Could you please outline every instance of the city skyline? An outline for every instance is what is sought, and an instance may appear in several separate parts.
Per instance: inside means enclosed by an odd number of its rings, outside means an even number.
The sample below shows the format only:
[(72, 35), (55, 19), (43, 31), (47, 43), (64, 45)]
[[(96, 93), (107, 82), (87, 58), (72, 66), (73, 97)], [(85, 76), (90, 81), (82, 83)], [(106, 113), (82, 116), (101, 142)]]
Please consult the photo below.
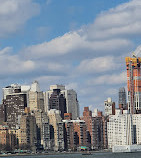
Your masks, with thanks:
[[(138, 0), (118, 0), (118, 2), (114, 0), (109, 0), (108, 2), (95, 0), (94, 2), (87, 0), (69, 1), (62, 0), (58, 2), (57, 0), (48, 0), (44, 1), (36, 0), (26, 0), (22, 1), (16, 0), (0, 0), (0, 18), (1, 22), (0, 31), (0, 54), (1, 58), (0, 65), (1, 66), (0, 73), (0, 88), (2, 88), (13, 83), (26, 84), (30, 84), (33, 80), (38, 80), (41, 86), (41, 90), (46, 91), (49, 89), (49, 85), (59, 84), (63, 84), (69, 89), (73, 89), (77, 92), (81, 113), (84, 106), (88, 106), (92, 109), (97, 108), (103, 111), (104, 107), (104, 102), (108, 97), (112, 97), (112, 100), (116, 102), (116, 106), (118, 106), (118, 91), (121, 86), (127, 88), (126, 81), (126, 71), (125, 56), (131, 56), (131, 52), (133, 52), (140, 43), (140, 14), (141, 2)], [(2, 92), (0, 97), (2, 100)]]

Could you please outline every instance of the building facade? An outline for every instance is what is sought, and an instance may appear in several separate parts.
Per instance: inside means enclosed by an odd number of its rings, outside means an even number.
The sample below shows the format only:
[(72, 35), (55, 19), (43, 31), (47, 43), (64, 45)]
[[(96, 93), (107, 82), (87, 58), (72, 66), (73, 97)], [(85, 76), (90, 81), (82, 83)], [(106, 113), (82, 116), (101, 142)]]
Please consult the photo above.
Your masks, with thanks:
[(104, 101), (105, 109), (105, 116), (112, 115), (116, 114), (115, 113), (115, 102), (112, 101), (112, 98), (108, 98), (108, 99)]
[(8, 124), (11, 129), (12, 127), (15, 128), (16, 126), (20, 126), (20, 119), (23, 112), (24, 114), (25, 109), (27, 106), (27, 99), (26, 94), (20, 93), (12, 93), (14, 94), (10, 94), (5, 97), (7, 98), (3, 100), (4, 107), (5, 111), (5, 120)]
[(126, 96), (126, 92), (124, 87), (121, 87), (119, 90), (119, 102), (118, 100), (119, 105), (119, 109), (127, 110)]
[(133, 114), (136, 113), (140, 113), (141, 109), (141, 73), (140, 69), (141, 59), (140, 57), (136, 58), (138, 57), (126, 57), (125, 59), (126, 63), (127, 75), (127, 82), (128, 98), (128, 108), (129, 112)]
[(27, 112), (28, 113), (23, 113), (20, 120), (20, 132), (21, 130), (20, 138), (21, 136), (19, 144), (20, 148), (29, 149), (34, 151), (35, 149), (36, 151), (37, 141), (37, 135), (36, 120), (34, 114), (29, 113)]
[(53, 109), (60, 110), (61, 116), (63, 120), (64, 118), (64, 113), (66, 113), (66, 100), (64, 96), (62, 96), (64, 95), (60, 93), (60, 89), (54, 89), (52, 94), (51, 95), (49, 99), (49, 109)]
[(128, 113), (128, 111), (127, 110), (123, 110), (123, 114), (122, 115), (122, 110), (118, 109), (116, 109), (116, 114), (114, 115), (110, 115), (109, 118), (109, 122), (107, 124), (108, 140), (108, 147), (111, 148), (116, 145), (130, 145), (134, 144), (134, 137), (133, 124), (132, 115)]
[(66, 91), (65, 86), (61, 85), (52, 85), (50, 86), (50, 90), (49, 90), (45, 92), (44, 93), (44, 99), (45, 111), (46, 113), (49, 109), (49, 99), (51, 95), (52, 94), (54, 89), (60, 89), (60, 93), (63, 94), (64, 98), (65, 96), (66, 102), (66, 112), (68, 113), (72, 113), (72, 119), (77, 119), (79, 116), (79, 105), (77, 97), (77, 93), (72, 89), (71, 90), (67, 90)]
[(51, 145), (49, 146), (51, 146), (51, 150), (52, 150), (59, 151), (57, 150), (61, 151), (65, 149), (64, 130), (64, 124), (62, 123), (62, 119), (60, 115), (61, 114), (59, 110), (54, 109), (50, 109), (52, 110), (48, 111), (49, 121), (50, 127), (51, 125), (50, 134), (51, 139), (50, 141)]

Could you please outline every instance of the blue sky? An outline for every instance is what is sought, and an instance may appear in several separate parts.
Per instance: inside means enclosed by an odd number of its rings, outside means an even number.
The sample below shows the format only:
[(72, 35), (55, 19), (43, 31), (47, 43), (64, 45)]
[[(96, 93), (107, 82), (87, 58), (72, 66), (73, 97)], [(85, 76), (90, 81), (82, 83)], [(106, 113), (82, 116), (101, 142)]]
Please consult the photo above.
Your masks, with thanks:
[(41, 88), (44, 91), (48, 89), (50, 84), (65, 84), (67, 88), (72, 88), (77, 91), (80, 104), (81, 112), (84, 106), (89, 106), (92, 110), (95, 108), (103, 109), (104, 101), (108, 97), (112, 97), (117, 106), (118, 94), (118, 89), (123, 86), (126, 87), (126, 71), (124, 58), (128, 55), (140, 45), (141, 25), (141, 4), (140, 0), (75, 0), (4, 0), (0, 0), (0, 68), (0, 88), (4, 87), (12, 83), (27, 84), (31, 84), (32, 81), (37, 80), (40, 82)]

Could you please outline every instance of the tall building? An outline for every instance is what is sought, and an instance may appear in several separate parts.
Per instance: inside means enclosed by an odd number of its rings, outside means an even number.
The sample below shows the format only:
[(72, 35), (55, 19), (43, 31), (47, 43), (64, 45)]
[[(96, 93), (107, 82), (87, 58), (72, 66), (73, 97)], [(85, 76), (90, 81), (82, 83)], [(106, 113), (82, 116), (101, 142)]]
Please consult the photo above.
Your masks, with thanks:
[(51, 141), (50, 139), (51, 146), (51, 150), (55, 150), (56, 151), (61, 150), (61, 151), (65, 149), (64, 136), (64, 131), (65, 127), (63, 121), (62, 123), (62, 119), (60, 115), (60, 111), (55, 109), (50, 109), (52, 110), (48, 111), (49, 121), (50, 127), (51, 125), (50, 129), (51, 128), (50, 130), (51, 134), (50, 132)]
[(129, 112), (133, 114), (136, 113), (140, 112), (141, 108), (141, 73), (140, 69), (141, 59), (140, 57), (136, 58), (138, 57), (126, 57), (125, 59), (126, 63), (127, 73), (127, 82), (128, 98), (128, 108)]
[(133, 124), (132, 115), (128, 113), (128, 111), (127, 110), (123, 110), (123, 114), (122, 115), (122, 110), (118, 109), (116, 109), (116, 114), (114, 115), (110, 115), (109, 118), (109, 122), (107, 123), (108, 139), (108, 147), (111, 148), (116, 145), (130, 145), (134, 144), (134, 135)]
[(78, 118), (79, 116), (79, 105), (77, 97), (77, 93), (72, 89), (68, 90), (65, 90), (61, 91), (62, 95), (63, 93), (66, 99), (66, 103), (67, 113), (72, 113), (72, 118), (73, 120)]
[(84, 120), (87, 128), (87, 145), (90, 149), (91, 148), (91, 144), (93, 144), (92, 139), (93, 131), (92, 126), (93, 128), (92, 123), (93, 122), (92, 115), (92, 111), (89, 110), (89, 107), (84, 107), (83, 116), (81, 119)]
[(44, 111), (44, 99), (43, 92), (40, 91), (39, 83), (36, 81), (34, 81), (31, 86), (31, 88), (28, 93), (28, 106), (29, 106), (31, 111), (35, 111), (40, 110)]
[(87, 137), (86, 132), (87, 134), (86, 130), (87, 131), (86, 125), (84, 120), (72, 120), (74, 128), (74, 146), (75, 146), (77, 150), (79, 150), (81, 146), (87, 146)]
[(1, 89), (3, 89), (3, 99), (6, 99), (6, 96), (10, 94), (17, 93), (21, 92), (21, 86), (17, 84), (11, 84), (11, 85)]
[(5, 97), (7, 98), (3, 100), (4, 107), (5, 111), (5, 120), (8, 124), (10, 128), (11, 127), (16, 128), (14, 127), (20, 126), (20, 119), (23, 112), (24, 114), (25, 108), (26, 106), (27, 108), (27, 99), (26, 94), (20, 93), (12, 93), (14, 94), (10, 94)]
[(74, 141), (74, 129), (73, 122), (70, 120), (66, 119), (62, 121), (65, 123), (65, 149), (69, 151), (74, 151), (75, 150)]
[[(94, 117), (92, 117), (92, 113), (89, 109), (88, 107), (84, 107), (83, 115), (82, 119), (85, 121), (87, 129), (87, 146), (92, 148), (93, 149), (103, 149), (105, 147), (104, 140), (106, 141), (105, 137), (104, 137), (106, 134), (105, 126), (104, 121), (105, 120), (103, 116), (101, 115), (97, 115)], [(96, 111), (98, 111), (97, 109)]]
[(137, 144), (141, 144), (141, 125), (140, 127), (141, 119), (141, 114), (134, 114), (133, 116), (132, 114), (133, 124), (134, 138), (134, 143)]
[(36, 148), (37, 141), (36, 126), (36, 120), (33, 114), (26, 112), (28, 113), (23, 113), (20, 120), (20, 124), (21, 136), (21, 140), (19, 145), (20, 145), (22, 149), (22, 146), (27, 147), (28, 150), (29, 148), (34, 151)]
[(115, 102), (112, 102), (112, 98), (108, 98), (108, 99), (104, 101), (105, 109), (105, 116), (112, 115), (116, 114), (115, 113)]
[(50, 149), (50, 132), (49, 128), (50, 130), (49, 123), (49, 119), (46, 113), (45, 113), (41, 110), (37, 110), (39, 111), (35, 111), (34, 114), (36, 119), (37, 129), (37, 147), (39, 148)]
[(107, 124), (109, 121), (109, 116), (104, 116), (102, 117), (103, 125), (103, 148), (106, 149), (108, 148), (108, 141), (107, 128)]
[(51, 95), (49, 99), (49, 109), (55, 109), (60, 110), (62, 119), (64, 119), (64, 113), (66, 113), (66, 100), (64, 96), (62, 96), (64, 95), (60, 93), (60, 89), (53, 89), (53, 93)]
[(48, 112), (49, 108), (49, 99), (51, 95), (52, 94), (54, 89), (60, 89), (60, 93), (63, 94), (64, 98), (65, 96), (66, 102), (66, 112), (68, 113), (72, 113), (72, 119), (77, 119), (79, 116), (79, 104), (77, 98), (77, 94), (73, 89), (69, 90), (67, 90), (66, 91), (65, 86), (61, 85), (52, 85), (50, 86), (50, 90), (49, 90), (45, 92), (44, 93), (44, 98), (45, 112)]
[(125, 110), (127, 109), (126, 96), (126, 92), (124, 87), (121, 87), (119, 90), (119, 108)]

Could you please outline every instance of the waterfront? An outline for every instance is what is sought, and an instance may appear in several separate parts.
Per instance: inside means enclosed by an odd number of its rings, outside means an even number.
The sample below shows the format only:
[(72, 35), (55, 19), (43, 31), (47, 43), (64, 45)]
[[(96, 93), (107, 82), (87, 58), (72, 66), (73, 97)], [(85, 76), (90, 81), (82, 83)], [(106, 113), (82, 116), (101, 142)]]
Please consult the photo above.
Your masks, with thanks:
[(15, 156), (10, 155), (8, 156), (3, 156), (6, 158), (10, 158), (8, 157), (15, 158), (19, 158), (17, 157), (24, 158), (140, 158), (141, 156), (141, 152), (139, 153), (118, 153), (105, 152), (101, 153), (92, 153), (92, 155), (88, 155), (76, 154), (65, 154), (49, 155), (38, 155), (22, 156), (23, 155)]

